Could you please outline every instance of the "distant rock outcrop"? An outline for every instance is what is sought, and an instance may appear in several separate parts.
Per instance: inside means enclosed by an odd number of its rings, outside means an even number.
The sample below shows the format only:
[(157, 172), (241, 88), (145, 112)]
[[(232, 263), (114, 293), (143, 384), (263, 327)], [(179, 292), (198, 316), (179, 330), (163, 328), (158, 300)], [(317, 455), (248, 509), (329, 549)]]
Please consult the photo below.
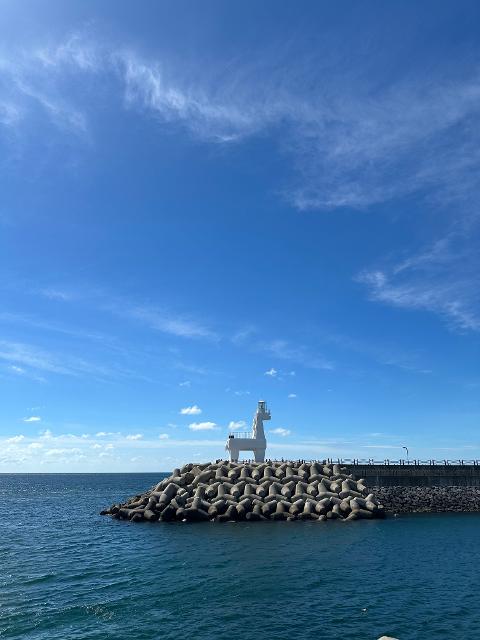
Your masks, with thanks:
[(235, 463), (222, 461), (216, 463), (198, 464), (186, 464), (144, 494), (138, 495), (121, 504), (114, 504), (100, 514), (135, 521), (178, 521), (189, 522), (208, 521), (223, 522), (241, 520), (255, 521), (272, 520), (311, 520), (324, 521), (334, 519), (349, 521), (384, 516), (384, 507), (368, 489), (363, 480), (356, 480), (345, 468), (335, 464), (297, 462)]

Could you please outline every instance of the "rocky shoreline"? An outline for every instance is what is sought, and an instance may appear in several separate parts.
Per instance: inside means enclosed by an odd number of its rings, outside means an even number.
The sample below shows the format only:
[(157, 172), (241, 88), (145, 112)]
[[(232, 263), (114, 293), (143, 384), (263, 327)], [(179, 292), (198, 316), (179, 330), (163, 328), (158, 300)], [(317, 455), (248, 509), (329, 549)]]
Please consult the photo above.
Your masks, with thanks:
[(424, 513), (447, 512), (480, 512), (480, 488), (461, 486), (448, 486), (444, 487), (436, 486), (427, 487), (423, 486), (410, 487), (402, 486), (393, 486), (389, 487), (372, 487), (372, 491), (380, 502), (384, 505), (386, 511), (390, 513)]
[(134, 521), (171, 521), (192, 522), (205, 521), (224, 522), (241, 520), (254, 521), (277, 520), (348, 521), (383, 517), (385, 511), (381, 500), (369, 490), (362, 479), (357, 480), (346, 468), (336, 464), (296, 462), (236, 463), (221, 461), (216, 463), (200, 464), (187, 464), (146, 492), (102, 511), (100, 515), (109, 515), (114, 518)]

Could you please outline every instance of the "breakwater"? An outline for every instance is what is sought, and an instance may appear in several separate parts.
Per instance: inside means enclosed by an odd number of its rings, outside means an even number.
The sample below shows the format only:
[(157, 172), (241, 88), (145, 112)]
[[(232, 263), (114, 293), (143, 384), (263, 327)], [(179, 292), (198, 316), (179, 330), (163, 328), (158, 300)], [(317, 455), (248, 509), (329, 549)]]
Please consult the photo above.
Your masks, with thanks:
[(208, 521), (223, 522), (239, 520), (259, 521), (264, 520), (308, 520), (325, 521), (335, 519), (348, 521), (384, 516), (384, 508), (362, 479), (357, 480), (345, 467), (335, 464), (295, 462), (243, 463), (229, 463), (222, 461), (216, 463), (198, 464), (187, 464), (143, 494), (135, 496), (123, 503), (115, 504), (100, 513), (119, 519), (127, 519), (135, 522), (144, 521)]
[(384, 487), (394, 487), (398, 486), (411, 487), (475, 487), (480, 489), (480, 465), (476, 464), (418, 464), (414, 465), (396, 464), (348, 464), (347, 470), (358, 477), (364, 478), (369, 486)]
[(457, 512), (480, 512), (480, 464), (437, 464), (364, 464), (348, 465), (348, 472), (361, 475), (384, 506), (387, 512), (396, 513)]

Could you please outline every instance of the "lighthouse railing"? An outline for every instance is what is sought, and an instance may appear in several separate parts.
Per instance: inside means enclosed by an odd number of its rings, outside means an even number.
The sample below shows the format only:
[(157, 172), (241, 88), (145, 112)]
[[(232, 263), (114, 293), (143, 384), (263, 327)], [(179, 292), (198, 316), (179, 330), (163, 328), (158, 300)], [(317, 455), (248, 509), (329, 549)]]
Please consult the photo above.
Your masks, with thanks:
[(235, 439), (237, 438), (248, 439), (254, 439), (252, 431), (244, 432), (234, 431), (229, 433), (229, 438), (232, 437)]

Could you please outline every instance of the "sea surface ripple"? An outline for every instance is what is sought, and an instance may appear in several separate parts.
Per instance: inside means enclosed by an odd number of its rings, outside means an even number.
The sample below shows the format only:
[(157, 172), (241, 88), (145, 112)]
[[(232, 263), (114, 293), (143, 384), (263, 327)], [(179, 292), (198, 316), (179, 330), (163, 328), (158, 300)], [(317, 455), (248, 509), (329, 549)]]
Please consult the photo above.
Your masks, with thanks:
[(375, 640), (384, 633), (404, 640), (417, 640), (422, 637), (453, 640), (480, 636), (480, 617), (477, 600), (480, 589), (480, 563), (479, 544), (480, 514), (422, 515), (346, 523), (287, 522), (210, 524), (130, 523), (97, 515), (107, 505), (147, 489), (165, 476), (161, 474), (4, 474), (0, 476), (0, 637), (39, 640), (134, 639), (219, 639)]

